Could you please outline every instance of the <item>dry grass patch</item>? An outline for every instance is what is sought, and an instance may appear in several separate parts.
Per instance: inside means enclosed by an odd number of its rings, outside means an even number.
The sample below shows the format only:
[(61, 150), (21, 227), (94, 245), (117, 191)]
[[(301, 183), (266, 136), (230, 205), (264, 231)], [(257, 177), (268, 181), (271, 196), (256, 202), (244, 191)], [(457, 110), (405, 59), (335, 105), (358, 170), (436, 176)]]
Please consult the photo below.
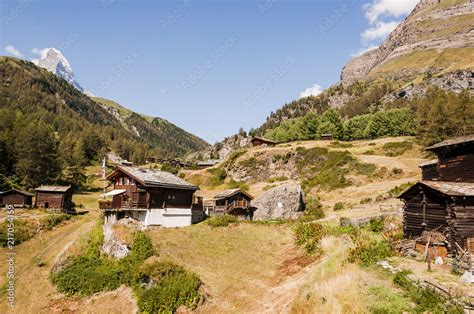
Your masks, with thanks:
[(197, 273), (209, 291), (210, 299), (201, 310), (205, 312), (231, 312), (248, 310), (253, 307), (250, 301), (257, 299), (266, 292), (268, 288), (279, 274), (279, 269), (294, 245), (291, 229), (285, 226), (271, 226), (249, 223), (243, 223), (226, 227), (213, 229), (205, 224), (194, 225), (188, 228), (150, 230), (149, 234), (161, 257), (177, 263)]

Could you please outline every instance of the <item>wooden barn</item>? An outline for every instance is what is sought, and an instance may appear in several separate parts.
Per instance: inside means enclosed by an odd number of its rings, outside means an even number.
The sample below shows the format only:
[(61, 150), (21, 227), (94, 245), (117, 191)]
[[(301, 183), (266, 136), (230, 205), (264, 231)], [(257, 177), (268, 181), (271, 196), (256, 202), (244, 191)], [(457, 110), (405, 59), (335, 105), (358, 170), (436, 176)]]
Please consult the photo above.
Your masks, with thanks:
[(262, 137), (254, 137), (251, 139), (251, 143), (253, 147), (262, 146), (267, 146), (272, 147), (276, 145), (277, 143), (274, 141), (266, 139)]
[(321, 134), (320, 139), (322, 140), (329, 141), (333, 140), (332, 134)]
[(250, 218), (253, 216), (253, 213), (251, 205), (251, 200), (254, 198), (250, 194), (238, 188), (236, 189), (232, 189), (226, 190), (214, 196), (213, 201), (214, 199), (214, 213), (229, 214), (239, 216), (244, 216)]
[(110, 222), (114, 222), (119, 219), (126, 217), (132, 218), (142, 222), (145, 226), (154, 225), (161, 225), (167, 227), (181, 227), (191, 225), (193, 212), (194, 192), (199, 188), (168, 172), (149, 169), (145, 169), (136, 167), (118, 166), (114, 171), (107, 176), (107, 179), (113, 183), (114, 189), (103, 195), (103, 199), (99, 201), (99, 207), (105, 211), (106, 221)]
[(17, 189), (10, 189), (10, 190), (2, 192), (0, 192), (0, 202), (2, 206), (11, 205), (21, 207), (31, 207), (32, 205), (33, 194)]
[(43, 208), (51, 210), (64, 211), (68, 211), (72, 210), (72, 198), (73, 190), (71, 186), (48, 186), (44, 185), (39, 187), (35, 189), (36, 193), (35, 203), (35, 207)]
[(425, 231), (435, 230), (445, 234), (449, 242), (448, 250), (456, 256), (464, 255), (469, 250), (468, 243), (474, 241), (474, 136), (468, 136), (445, 141), (427, 148), (438, 156), (437, 162), (432, 161), (421, 164), (422, 180), (403, 193), (399, 196), (405, 203), (403, 216), (404, 222), (404, 233), (406, 237), (418, 237)]

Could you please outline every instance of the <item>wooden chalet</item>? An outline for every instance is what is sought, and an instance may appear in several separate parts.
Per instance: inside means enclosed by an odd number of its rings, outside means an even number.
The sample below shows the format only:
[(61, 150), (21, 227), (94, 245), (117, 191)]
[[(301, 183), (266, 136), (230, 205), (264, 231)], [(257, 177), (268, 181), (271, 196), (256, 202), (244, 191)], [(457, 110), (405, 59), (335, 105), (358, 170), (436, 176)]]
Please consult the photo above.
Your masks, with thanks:
[(106, 221), (113, 222), (121, 218), (128, 217), (141, 221), (145, 225), (160, 225), (168, 227), (174, 227), (187, 226), (191, 224), (192, 212), (194, 200), (194, 192), (199, 188), (168, 172), (142, 168), (125, 166), (119, 166), (106, 178), (113, 183), (114, 189), (103, 195), (103, 199), (99, 201), (99, 207), (105, 211), (106, 217)]
[(268, 146), (272, 147), (276, 145), (277, 143), (277, 142), (261, 137), (254, 137), (251, 139), (251, 143), (253, 147), (262, 146)]
[(232, 189), (226, 190), (214, 196), (213, 200), (214, 204), (209, 207), (208, 210), (209, 214), (229, 214), (239, 216), (244, 216), (250, 218), (253, 216), (253, 211), (251, 205), (251, 200), (254, 198), (250, 194), (238, 188), (236, 189)]
[(44, 185), (35, 189), (36, 193), (35, 203), (35, 207), (43, 208), (51, 210), (64, 211), (68, 211), (72, 210), (72, 198), (73, 190), (71, 186), (50, 186)]
[(437, 162), (431, 161), (419, 165), (422, 171), (422, 180), (398, 196), (404, 201), (404, 233), (406, 237), (419, 237), (423, 231), (430, 231), (435, 230), (445, 234), (448, 240), (448, 250), (455, 256), (471, 256), (474, 252), (474, 247), (470, 247), (469, 243), (474, 243), (474, 136), (470, 136), (445, 141), (427, 148), (438, 156)]
[(1, 206), (5, 206), (10, 205), (21, 207), (31, 207), (32, 205), (33, 194), (17, 189), (12, 189), (2, 192), (0, 192), (0, 200)]

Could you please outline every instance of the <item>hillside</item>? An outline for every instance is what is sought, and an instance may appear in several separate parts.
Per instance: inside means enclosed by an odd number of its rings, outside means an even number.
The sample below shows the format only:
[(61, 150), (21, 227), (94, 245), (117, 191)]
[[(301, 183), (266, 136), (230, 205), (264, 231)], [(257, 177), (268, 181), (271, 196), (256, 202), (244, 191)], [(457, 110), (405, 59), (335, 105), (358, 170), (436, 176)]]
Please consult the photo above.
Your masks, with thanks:
[(175, 156), (182, 156), (187, 153), (204, 149), (209, 145), (206, 141), (194, 135), (189, 133), (166, 120), (158, 117), (152, 117), (142, 114), (136, 113), (111, 100), (97, 97), (92, 97), (93, 100), (100, 104), (124, 126), (128, 130), (134, 133), (153, 147), (158, 149), (166, 155)]
[[(68, 86), (64, 80), (29, 62), (8, 57), (1, 57), (0, 64), (2, 85), (7, 88), (2, 89), (2, 96), (1, 108), (18, 110), (24, 113), (31, 113), (45, 110), (47, 115), (59, 112), (59, 116), (54, 116), (50, 118), (59, 122), (51, 124), (54, 125), (63, 124), (58, 121), (64, 119), (63, 113), (77, 121), (72, 124), (80, 124), (83, 131), (87, 132), (92, 125), (110, 128), (99, 132), (110, 138), (117, 137), (129, 138), (134, 142), (143, 144), (145, 148), (157, 150), (161, 155), (180, 156), (188, 152), (205, 148), (208, 144), (203, 140), (191, 134), (163, 119), (149, 117), (135, 113), (114, 102), (99, 98), (92, 99)], [(61, 125), (60, 129), (72, 129)], [(109, 144), (108, 139), (104, 138)]]

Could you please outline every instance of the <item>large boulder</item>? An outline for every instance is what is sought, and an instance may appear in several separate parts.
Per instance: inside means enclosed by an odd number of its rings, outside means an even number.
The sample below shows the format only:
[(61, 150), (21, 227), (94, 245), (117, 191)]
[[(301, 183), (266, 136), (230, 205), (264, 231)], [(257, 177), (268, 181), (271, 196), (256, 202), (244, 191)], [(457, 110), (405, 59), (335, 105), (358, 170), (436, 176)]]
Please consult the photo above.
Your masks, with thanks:
[(279, 219), (286, 218), (296, 218), (304, 210), (305, 206), (304, 193), (301, 188), (301, 186), (297, 184), (287, 183), (269, 190), (259, 197), (252, 201), (252, 206), (256, 208), (254, 215), (255, 220)]

